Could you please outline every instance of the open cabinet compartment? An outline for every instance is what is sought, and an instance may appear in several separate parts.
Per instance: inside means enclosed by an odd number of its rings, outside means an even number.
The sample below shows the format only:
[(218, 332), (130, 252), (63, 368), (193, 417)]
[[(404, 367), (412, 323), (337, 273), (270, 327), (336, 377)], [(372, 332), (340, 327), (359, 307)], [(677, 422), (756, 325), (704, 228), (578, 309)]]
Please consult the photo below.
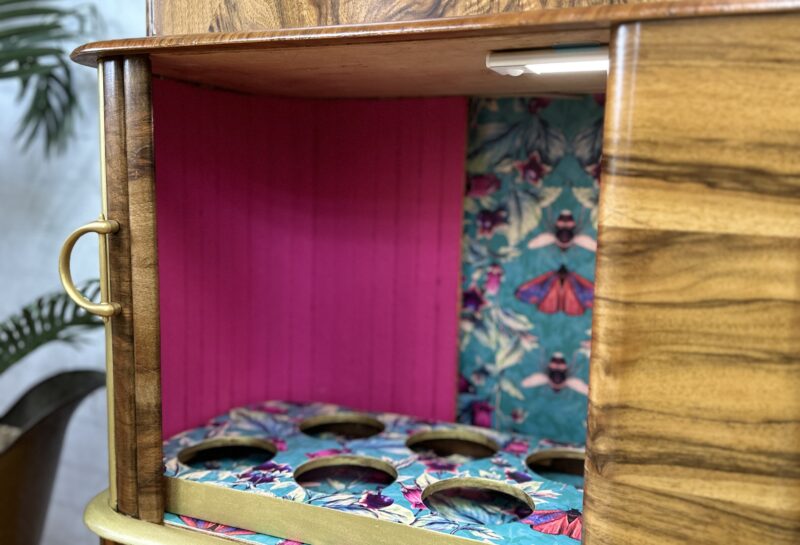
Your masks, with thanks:
[(331, 402), (362, 410), (391, 411), (435, 419), (451, 419), (455, 413), (460, 245), (467, 106), (465, 99), (323, 100), (250, 96), (157, 80), (153, 83), (159, 266), (161, 290), (163, 417), (166, 436), (195, 425), (234, 406), (270, 399)]
[[(225, 441), (220, 425), (236, 427), (244, 411), (264, 412), (264, 426), (276, 426), (270, 414), (275, 406), (305, 416), (344, 410), (330, 406), (264, 405), (266, 399), (331, 403), (369, 413), (390, 427), (382, 438), (402, 453), (406, 435), (422, 432), (477, 434), (504, 452), (460, 472), (461, 478), (499, 475), (496, 486), (508, 486), (546, 514), (518, 526), (541, 533), (541, 543), (549, 543), (554, 534), (580, 539), (580, 492), (557, 481), (540, 484), (526, 465), (527, 456), (567, 444), (575, 457), (582, 454), (591, 298), (565, 306), (561, 286), (576, 276), (592, 284), (595, 248), (578, 248), (573, 239), (596, 231), (596, 208), (603, 101), (603, 78), (595, 74), (514, 78), (495, 75), (483, 66), (488, 50), (437, 43), (425, 59), (415, 58), (427, 83), (421, 91), (402, 79), (416, 77), (408, 51), (389, 45), (389, 59), (353, 47), (342, 50), (360, 62), (327, 72), (311, 51), (294, 51), (298, 72), (282, 68), (274, 78), (230, 78), (223, 68), (202, 73), (201, 83), (235, 82), (235, 89), (218, 89), (175, 80), (177, 67), (192, 66), (183, 56), (155, 59), (152, 87), (161, 322), (162, 417), (165, 437), (198, 426), (236, 406), (250, 405), (170, 441), (167, 455), (168, 475), (187, 474), (181, 451), (202, 449), (203, 438)], [(192, 508), (217, 522), (297, 537), (281, 523), (248, 523), (239, 509), (225, 509), (214, 519), (213, 501), (235, 505), (237, 495), (217, 497), (181, 483), (168, 482), (169, 505)], [(558, 401), (578, 392), (566, 411), (525, 410), (519, 383), (525, 381)], [(415, 540), (481, 539), (480, 530), (443, 518), (429, 524), (441, 531), (413, 535)], [(240, 54), (236, 64), (257, 66), (257, 74), (270, 74), (290, 58), (284, 52)], [(504, 352), (509, 360), (536, 359), (524, 375), (496, 373), (487, 351)], [(359, 443), (300, 446), (311, 450), (386, 457), (387, 451)], [(557, 334), (568, 315), (585, 317), (566, 359)], [(492, 427), (491, 405), (505, 394), (509, 399), (494, 422), (510, 434), (446, 425), (454, 420)], [(494, 323), (482, 337), (502, 335), (516, 327), (500, 344), (471, 346), (469, 336), (490, 315)], [(429, 468), (405, 477), (398, 491), (419, 490), (445, 476), (426, 478)], [(539, 308), (548, 317), (543, 347), (526, 315)], [(396, 508), (418, 515), (429, 505), (396, 492)], [(505, 273), (511, 283), (502, 288), (519, 308), (514, 312), (495, 302)], [(563, 264), (567, 250), (580, 253), (581, 275)], [(248, 461), (254, 450), (276, 451), (246, 442), (236, 447)], [(272, 96), (291, 81), (298, 96)], [(542, 432), (534, 422), (551, 422), (562, 434)], [(279, 474), (299, 470), (279, 455)], [(204, 524), (169, 514), (168, 521), (183, 525)], [(572, 366), (579, 351), (584, 359), (581, 379)], [(297, 510), (274, 520), (320, 515)], [(520, 255), (545, 246), (543, 259)], [(533, 499), (538, 489), (542, 498), (564, 496), (562, 503)], [(509, 495), (495, 491), (488, 499), (501, 504)], [(576, 208), (574, 215), (558, 201), (561, 194)], [(590, 133), (577, 158), (573, 144)], [(372, 539), (355, 525), (352, 539)], [(222, 464), (206, 466), (209, 482)], [(483, 92), (484, 99), (460, 95), (464, 91)], [(578, 185), (593, 196), (575, 199)], [(295, 442), (291, 435), (261, 439)], [(494, 381), (490, 401), (483, 380)], [(458, 499), (460, 488), (439, 493)], [(501, 270), (504, 258), (514, 261), (508, 271)], [(283, 499), (269, 506), (284, 513)], [(542, 45), (542, 35), (522, 41)], [(457, 65), (446, 79), (450, 56)], [(353, 509), (365, 503), (356, 493)], [(512, 135), (494, 145), (504, 130)], [(454, 55), (436, 57), (453, 46)]]

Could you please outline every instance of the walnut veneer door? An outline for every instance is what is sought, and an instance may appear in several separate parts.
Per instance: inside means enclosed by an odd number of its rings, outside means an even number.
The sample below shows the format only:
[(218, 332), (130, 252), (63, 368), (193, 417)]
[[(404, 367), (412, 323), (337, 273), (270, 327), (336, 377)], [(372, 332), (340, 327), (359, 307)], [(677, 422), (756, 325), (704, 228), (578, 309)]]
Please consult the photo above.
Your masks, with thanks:
[(590, 399), (585, 526), (586, 545), (800, 543), (800, 29), (798, 13), (625, 24), (614, 31), (605, 134), (606, 165), (602, 185)]

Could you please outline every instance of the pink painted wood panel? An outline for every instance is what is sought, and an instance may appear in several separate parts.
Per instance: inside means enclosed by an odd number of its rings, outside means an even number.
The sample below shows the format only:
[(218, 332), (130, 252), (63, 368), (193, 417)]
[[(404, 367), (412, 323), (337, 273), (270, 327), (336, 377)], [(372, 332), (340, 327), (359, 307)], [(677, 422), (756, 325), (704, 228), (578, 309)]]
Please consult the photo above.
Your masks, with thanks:
[(248, 96), (157, 80), (153, 89), (161, 311), (164, 434), (170, 435), (234, 406), (266, 399), (333, 402), (364, 410), (390, 411), (443, 420), (455, 418), (458, 304), (467, 102), (464, 98), (313, 100)]

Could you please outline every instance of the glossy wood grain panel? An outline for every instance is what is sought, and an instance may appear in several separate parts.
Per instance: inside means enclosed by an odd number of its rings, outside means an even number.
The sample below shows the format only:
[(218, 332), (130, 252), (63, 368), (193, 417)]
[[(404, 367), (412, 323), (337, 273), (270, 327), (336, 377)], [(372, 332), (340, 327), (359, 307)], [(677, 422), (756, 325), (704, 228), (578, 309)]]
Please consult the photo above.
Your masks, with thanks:
[(138, 519), (161, 522), (163, 515), (161, 432), (160, 352), (158, 262), (156, 247), (155, 201), (150, 64), (146, 57), (132, 57), (124, 59), (126, 155), (129, 202), (131, 279), (132, 283), (133, 341), (135, 364), (134, 384), (136, 409), (135, 419)]
[(586, 545), (682, 544), (690, 542), (721, 544), (800, 543), (800, 261), (800, 109), (795, 94), (800, 85), (800, 15), (763, 16), (623, 24), (613, 40), (605, 135), (606, 161), (602, 186), (591, 379), (585, 519)]
[(125, 109), (123, 63), (121, 59), (111, 59), (103, 62), (104, 116), (104, 153), (107, 193), (107, 203), (108, 217), (120, 223), (120, 232), (108, 237), (108, 246), (110, 274), (110, 299), (121, 304), (122, 312), (111, 318), (114, 416), (114, 457), (117, 493), (117, 510), (131, 516), (138, 516), (136, 468), (135, 411), (135, 361), (133, 347), (133, 317), (131, 283), (129, 203), (127, 179), (127, 166), (125, 132)]
[(394, 21), (407, 21), (534, 10), (557, 9), (615, 4), (636, 4), (652, 2), (657, 0), (556, 0), (545, 2), (538, 0), (425, 0), (421, 1), (399, 0), (352, 0), (343, 2), (331, 0), (148, 0), (148, 8), (151, 14), (148, 29), (149, 35), (164, 35), (209, 32), (226, 32), (387, 22)]

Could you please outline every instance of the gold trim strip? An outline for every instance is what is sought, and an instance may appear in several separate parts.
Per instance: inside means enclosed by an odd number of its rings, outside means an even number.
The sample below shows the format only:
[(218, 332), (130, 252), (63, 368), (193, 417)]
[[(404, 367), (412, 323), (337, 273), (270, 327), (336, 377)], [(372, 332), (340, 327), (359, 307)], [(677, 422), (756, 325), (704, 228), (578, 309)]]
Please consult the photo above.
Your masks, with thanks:
[[(117, 509), (117, 493), (116, 470), (114, 399), (113, 368), (113, 329), (111, 319), (106, 319), (104, 328), (105, 346), (105, 357), (107, 400), (108, 462), (109, 474), (109, 504), (113, 509)], [(107, 186), (105, 140), (105, 103), (104, 64), (100, 62), (97, 69), (98, 81), (99, 126), (100, 146), (100, 181), (102, 218), (108, 218)], [(101, 299), (106, 301), (110, 299), (110, 276), (111, 272), (108, 263), (108, 248), (105, 244), (105, 248), (100, 248), (100, 266), (101, 274), (104, 270), (108, 271), (101, 280)]]
[(225, 538), (212, 536), (198, 531), (188, 530), (143, 521), (120, 514), (111, 508), (109, 491), (104, 491), (93, 498), (84, 511), (84, 521), (87, 527), (98, 536), (109, 541), (123, 545), (230, 545), (231, 541)]
[(102, 217), (108, 218), (107, 186), (106, 163), (105, 140), (105, 97), (104, 74), (104, 63), (99, 63), (97, 68), (98, 80), (98, 104), (99, 108), (98, 115), (99, 122), (100, 152), (100, 177), (101, 205)]
[(344, 543), (348, 545), (396, 545), (402, 543), (418, 545), (475, 545), (478, 541), (392, 522), (380, 521), (374, 518), (239, 490), (230, 489), (222, 486), (167, 477), (165, 481), (167, 496), (166, 508), (168, 512), (184, 515), (313, 545), (332, 545)]

